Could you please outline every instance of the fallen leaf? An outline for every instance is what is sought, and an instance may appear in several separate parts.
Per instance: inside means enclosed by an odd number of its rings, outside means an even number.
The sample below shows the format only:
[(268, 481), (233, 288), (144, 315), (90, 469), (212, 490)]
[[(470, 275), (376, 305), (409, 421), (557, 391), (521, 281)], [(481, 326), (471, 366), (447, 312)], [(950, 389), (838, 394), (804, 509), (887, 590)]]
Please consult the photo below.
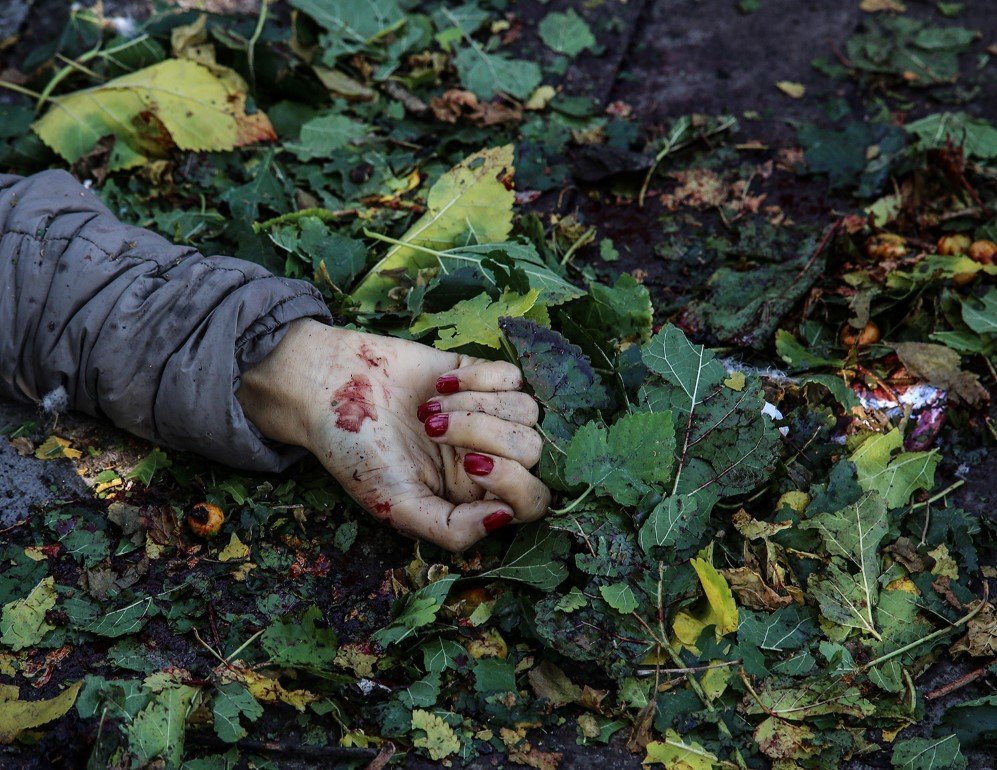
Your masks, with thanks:
[(792, 98), (796, 99), (800, 99), (805, 95), (806, 89), (804, 85), (798, 82), (786, 81), (780, 81), (775, 84), (778, 89)]
[(45, 700), (27, 701), (20, 700), (18, 686), (0, 684), (0, 744), (7, 745), (13, 742), (20, 732), (43, 725), (61, 717), (72, 707), (83, 684), (82, 680), (70, 685), (58, 695), (53, 698)]

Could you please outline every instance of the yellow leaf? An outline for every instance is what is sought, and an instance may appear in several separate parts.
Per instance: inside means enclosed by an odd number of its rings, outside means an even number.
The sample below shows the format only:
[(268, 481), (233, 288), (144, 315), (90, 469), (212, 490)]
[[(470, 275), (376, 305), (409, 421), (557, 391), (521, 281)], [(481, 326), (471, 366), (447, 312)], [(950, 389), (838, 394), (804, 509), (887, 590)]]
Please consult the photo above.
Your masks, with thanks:
[(45, 560), (47, 557), (42, 547), (40, 546), (29, 546), (24, 548), (24, 555), (30, 559), (37, 562)]
[(938, 547), (928, 552), (928, 556), (932, 557), (935, 561), (935, 565), (931, 570), (932, 574), (942, 576), (948, 577), (954, 580), (958, 580), (959, 574), (957, 562), (951, 556), (945, 544), (940, 544)]
[(642, 764), (663, 764), (667, 770), (710, 770), (721, 763), (718, 757), (696, 742), (685, 740), (674, 730), (667, 729), (664, 741), (653, 741), (647, 744), (646, 748), (647, 754)]
[(74, 460), (82, 456), (82, 451), (71, 448), (71, 442), (67, 439), (52, 435), (34, 451), (37, 459), (47, 460), (63, 458)]
[(459, 751), (461, 747), (460, 741), (452, 727), (440, 717), (430, 712), (420, 709), (413, 709), (411, 720), (411, 726), (413, 730), (419, 730), (425, 733), (423, 737), (415, 737), (412, 742), (415, 746), (426, 749), (431, 759), (438, 761), (447, 757)]
[(697, 573), (705, 595), (705, 601), (693, 610), (683, 610), (676, 614), (673, 626), (673, 630), (676, 636), (685, 646), (694, 649), (699, 636), (706, 627), (711, 625), (715, 626), (718, 637), (734, 631), (738, 628), (738, 610), (731, 590), (726, 580), (707, 560), (695, 558), (690, 562)]
[(723, 382), (724, 385), (731, 389), (739, 392), (744, 389), (746, 381), (746, 377), (743, 372), (735, 371), (730, 374)]
[(778, 89), (792, 98), (799, 99), (803, 97), (805, 93), (805, 86), (800, 83), (789, 81), (780, 81), (775, 84)]
[(250, 548), (243, 544), (235, 532), (232, 532), (228, 545), (219, 553), (218, 557), (219, 561), (224, 562), (247, 559), (250, 553)]
[(553, 86), (547, 85), (540, 85), (531, 95), (524, 106), (525, 109), (533, 111), (541, 110), (545, 109), (556, 95), (557, 91)]
[[(505, 180), (513, 175), (513, 146), (505, 146), (482, 150), (470, 156), (441, 176), (428, 192), (426, 213), (399, 239), (404, 243), (436, 250), (446, 250), (464, 242), (462, 238), (471, 232), (478, 243), (505, 242), (511, 229), (514, 192), (506, 186)], [(435, 255), (404, 245), (394, 245), (361, 282), (352, 295), (362, 313), (385, 309), (390, 304), (389, 291), (399, 285), (398, 276), (404, 274), (415, 280), (419, 270), (436, 266), (438, 261)]]
[(81, 680), (71, 685), (59, 695), (47, 700), (23, 701), (19, 699), (19, 690), (15, 685), (0, 685), (0, 744), (10, 744), (21, 731), (41, 726), (62, 716), (73, 706), (83, 682)]
[(226, 681), (237, 681), (245, 685), (256, 700), (268, 703), (284, 702), (301, 712), (310, 704), (320, 699), (320, 696), (306, 690), (288, 690), (276, 679), (261, 674), (248, 668), (240, 661), (236, 661), (226, 668), (219, 667), (222, 679)]
[(902, 13), (907, 10), (905, 4), (899, 0), (861, 0), (860, 8), (863, 12), (874, 13), (887, 11), (889, 12)]
[(198, 151), (224, 151), (253, 142), (276, 139), (273, 128), (262, 111), (247, 116), (245, 109), (247, 86), (235, 72), (219, 67), (214, 71), (193, 61), (170, 59), (93, 87), (52, 99), (49, 111), (32, 126), (44, 143), (72, 163), (90, 151), (102, 137), (113, 135), (116, 139), (108, 165), (110, 171), (143, 164), (149, 157), (163, 157), (174, 148)]

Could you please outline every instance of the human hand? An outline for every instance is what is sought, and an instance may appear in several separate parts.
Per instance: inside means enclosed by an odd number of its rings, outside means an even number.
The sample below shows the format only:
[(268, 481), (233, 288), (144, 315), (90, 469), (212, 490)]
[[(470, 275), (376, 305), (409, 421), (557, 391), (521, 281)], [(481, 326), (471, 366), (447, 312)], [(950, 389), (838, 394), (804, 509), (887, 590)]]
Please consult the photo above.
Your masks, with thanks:
[(542, 517), (551, 499), (548, 488), (528, 471), (539, 460), (543, 441), (533, 428), (538, 418), (537, 403), (521, 391), (523, 377), (516, 366), (442, 351), (414, 342), (326, 326), (311, 319), (294, 322), (281, 342), (268, 357), (244, 375), (237, 395), (248, 418), (269, 438), (309, 449), (362, 507), (402, 532), (460, 552), (489, 532), (513, 522), (522, 523)]

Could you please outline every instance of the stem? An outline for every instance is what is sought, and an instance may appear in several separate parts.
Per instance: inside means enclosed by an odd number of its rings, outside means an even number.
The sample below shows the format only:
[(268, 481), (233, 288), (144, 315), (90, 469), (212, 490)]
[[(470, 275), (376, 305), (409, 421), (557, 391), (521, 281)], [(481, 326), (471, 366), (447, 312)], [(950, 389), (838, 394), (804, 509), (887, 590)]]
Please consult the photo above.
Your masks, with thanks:
[(41, 94), (8, 81), (0, 80), (0, 87), (2, 87), (37, 100), (41, 98)]
[(446, 254), (443, 252), (426, 247), (406, 242), (372, 231), (364, 227), (364, 233), (367, 237), (401, 247), (409, 248), (418, 251), (435, 256), (438, 259)]
[(560, 266), (564, 267), (570, 260), (577, 250), (591, 242), (594, 238), (597, 229), (593, 226), (580, 236), (569, 248), (565, 253), (560, 262)]
[(265, 629), (261, 629), (254, 634), (248, 639), (238, 648), (232, 653), (228, 657), (229, 659), (233, 659), (248, 646), (260, 636), (261, 636)]
[(565, 514), (571, 512), (587, 498), (594, 489), (594, 485), (589, 485), (585, 492), (566, 507), (562, 509), (550, 509), (549, 513), (560, 514)]
[(263, 0), (261, 4), (256, 26), (252, 35), (247, 43), (247, 63), (252, 83), (256, 85), (255, 72), (255, 58), (254, 54), (256, 45), (263, 31), (268, 14), (269, 6), (269, 0)]
[(924, 507), (936, 502), (957, 489), (961, 487), (966, 483), (964, 479), (960, 479), (945, 489), (933, 496), (923, 502), (912, 505), (909, 512), (913, 512), (919, 508)]
[(297, 221), (305, 217), (315, 217), (324, 222), (333, 221), (339, 218), (358, 214), (357, 209), (331, 210), (320, 208), (310, 208), (292, 212), (286, 213), (262, 222), (254, 222), (252, 226), (254, 233), (259, 233), (265, 229), (270, 229), (277, 225)]

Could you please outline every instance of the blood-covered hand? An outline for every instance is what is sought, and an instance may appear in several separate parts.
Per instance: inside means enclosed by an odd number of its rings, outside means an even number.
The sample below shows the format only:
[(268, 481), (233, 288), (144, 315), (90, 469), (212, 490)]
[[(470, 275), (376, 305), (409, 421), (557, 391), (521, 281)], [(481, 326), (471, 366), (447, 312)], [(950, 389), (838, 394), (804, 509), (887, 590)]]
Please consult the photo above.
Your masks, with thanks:
[(454, 551), (463, 550), (488, 533), (508, 524), (528, 522), (543, 516), (551, 499), (548, 488), (528, 471), (541, 457), (542, 439), (532, 427), (538, 418), (538, 405), (529, 395), (520, 392), (523, 377), (516, 366), (440, 351), (415, 342), (330, 327), (309, 319), (293, 323), (282, 341), (267, 358), (244, 375), (237, 395), (248, 418), (269, 438), (308, 448), (361, 506), (400, 531)]

